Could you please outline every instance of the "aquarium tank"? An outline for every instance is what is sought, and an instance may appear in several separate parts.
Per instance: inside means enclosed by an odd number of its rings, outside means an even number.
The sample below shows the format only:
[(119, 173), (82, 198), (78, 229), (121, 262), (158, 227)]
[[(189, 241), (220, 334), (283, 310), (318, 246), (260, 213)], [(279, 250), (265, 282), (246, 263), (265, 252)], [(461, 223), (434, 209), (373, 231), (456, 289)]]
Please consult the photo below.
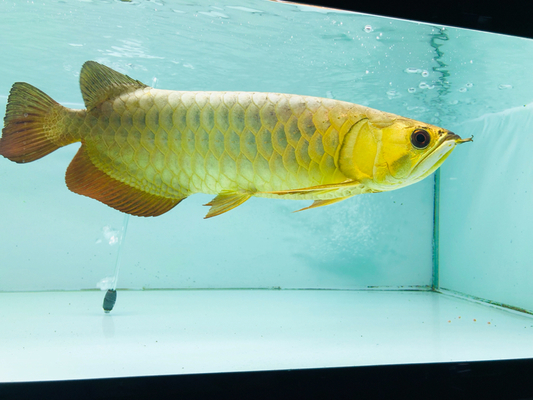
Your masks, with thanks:
[[(0, 270), (0, 382), (50, 381), (99, 378), (531, 358), (533, 354), (533, 184), (533, 78), (533, 42), (529, 39), (323, 8), (258, 0), (190, 1), (49, 0), (15, 2), (0, 2), (0, 30), (8, 40), (0, 40), (0, 109), (5, 111), (11, 86), (17, 81), (32, 84), (66, 107), (85, 108), (79, 87), (80, 67), (90, 59), (158, 89), (193, 91), (235, 91), (287, 93), (347, 101), (442, 127), (474, 141), (458, 146), (436, 173), (411, 186), (388, 192), (358, 195), (333, 205), (292, 213), (310, 205), (310, 201), (253, 198), (226, 214), (203, 220), (213, 195), (195, 194), (161, 217), (131, 217), (94, 200), (68, 191), (64, 174), (80, 145), (68, 145), (33, 163), (20, 164), (0, 158), (1, 259)], [(116, 287), (116, 303), (102, 310), (103, 297)]]

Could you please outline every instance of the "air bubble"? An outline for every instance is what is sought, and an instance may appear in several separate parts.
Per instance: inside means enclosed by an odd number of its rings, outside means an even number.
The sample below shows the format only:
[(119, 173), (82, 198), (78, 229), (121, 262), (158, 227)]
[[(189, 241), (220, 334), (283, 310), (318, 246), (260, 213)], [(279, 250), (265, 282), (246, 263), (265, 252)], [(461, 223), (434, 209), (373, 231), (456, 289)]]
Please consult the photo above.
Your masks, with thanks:
[(427, 70), (423, 70), (421, 73), (421, 74), (423, 77), (427, 77), (429, 76), (429, 72)]
[(408, 73), (419, 73), (423, 72), (419, 69), (410, 67), (410, 68), (405, 69), (405, 72)]
[(113, 289), (115, 281), (115, 278), (113, 277), (106, 277), (102, 279), (96, 284), (96, 287), (103, 291), (106, 291), (110, 289)]
[(104, 226), (102, 229), (102, 233), (106, 242), (110, 245), (114, 245), (118, 243), (119, 241), (120, 235), (120, 231), (116, 229), (114, 229), (108, 226)]
[(415, 88), (411, 87), (413, 88), (409, 88), (406, 90), (410, 93), (414, 93), (416, 92), (416, 88)]
[(372, 26), (371, 25), (367, 25), (364, 27), (364, 31), (367, 33), (371, 33), (373, 30)]
[(465, 87), (470, 88), (474, 87), (473, 86), (473, 84), (471, 83), (467, 83), (466, 82)]
[(459, 92), (463, 93), (467, 91), (468, 90), (464, 87), (463, 87), (459, 89)]
[(395, 90), (390, 90), (386, 92), (387, 95), (390, 100), (401, 97), (401, 94)]
[(501, 84), (497, 87), (501, 90), (512, 89), (513, 87), (512, 85), (506, 84)]
[(422, 89), (434, 89), (435, 86), (433, 85), (428, 85), (426, 82), (422, 81), (421, 83), (420, 81), (419, 88)]

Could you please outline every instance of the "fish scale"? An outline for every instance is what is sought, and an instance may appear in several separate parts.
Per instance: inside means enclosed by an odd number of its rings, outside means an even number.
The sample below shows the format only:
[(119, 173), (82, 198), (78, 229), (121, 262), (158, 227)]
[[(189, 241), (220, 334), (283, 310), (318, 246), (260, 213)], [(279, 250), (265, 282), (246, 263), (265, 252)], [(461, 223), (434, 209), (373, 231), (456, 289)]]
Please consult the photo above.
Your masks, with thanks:
[[(329, 183), (337, 170), (331, 153), (324, 151), (336, 143), (323, 144), (323, 134), (335, 135), (327, 124), (322, 123), (323, 133), (314, 126), (313, 115), (306, 105), (308, 101), (316, 103), (316, 99), (293, 95), (228, 92), (203, 92), (199, 94), (144, 88), (105, 102), (99, 108), (101, 116), (96, 122), (89, 118), (80, 131), (82, 141), (93, 143), (100, 158), (96, 166), (113, 177), (133, 185), (161, 188), (156, 194), (173, 195), (177, 192), (186, 196), (198, 192), (214, 194), (224, 190), (272, 191), (285, 187), (303, 187)], [(110, 125), (109, 120), (121, 122), (122, 129), (101, 130)], [(179, 172), (170, 166), (181, 165)], [(118, 158), (116, 146), (120, 148)], [(132, 169), (132, 163), (138, 167)]]
[(123, 212), (141, 216), (156, 216), (168, 211), (189, 195), (200, 192), (217, 195), (207, 206), (211, 207), (206, 217), (219, 215), (240, 205), (252, 196), (314, 200), (312, 208), (335, 203), (357, 194), (390, 190), (412, 184), (431, 174), (451, 152), (456, 144), (468, 141), (444, 129), (350, 103), (329, 99), (289, 94), (244, 92), (190, 92), (153, 89), (140, 82), (90, 60), (84, 64), (80, 74), (80, 85), (87, 110), (74, 110), (61, 106), (40, 90), (26, 83), (15, 83), (10, 92), (0, 143), (0, 154), (15, 162), (24, 163), (39, 159), (62, 146), (81, 141), (82, 145), (67, 169), (66, 184), (73, 192), (96, 199)]

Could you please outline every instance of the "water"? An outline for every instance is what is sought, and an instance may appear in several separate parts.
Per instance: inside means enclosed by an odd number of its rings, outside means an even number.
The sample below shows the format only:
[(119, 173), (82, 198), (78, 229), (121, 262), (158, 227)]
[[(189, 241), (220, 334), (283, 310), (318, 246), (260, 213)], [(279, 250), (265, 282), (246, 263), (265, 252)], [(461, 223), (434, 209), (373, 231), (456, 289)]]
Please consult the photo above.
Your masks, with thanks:
[[(18, 2), (1, 0), (0, 5), (0, 53), (4, 55), (0, 67), (0, 109), (4, 109), (10, 87), (16, 81), (30, 82), (66, 106), (83, 108), (78, 82), (81, 64), (92, 59), (160, 89), (260, 91), (304, 94), (349, 101), (449, 128), (464, 137), (474, 134), (474, 143), (461, 145), (443, 166), (440, 179), (438, 243), (434, 243), (434, 178), (394, 192), (358, 196), (328, 207), (292, 214), (310, 202), (252, 199), (226, 215), (203, 221), (210, 196), (194, 195), (168, 213), (156, 218), (131, 217), (121, 259), (119, 289), (233, 288), (428, 289), (439, 282), (443, 289), (533, 312), (531, 245), (533, 218), (533, 177), (531, 123), (533, 92), (533, 44), (531, 40), (331, 10), (262, 1), (38, 1)], [(71, 145), (29, 165), (18, 165), (0, 158), (2, 263), (0, 267), (0, 292), (95, 289), (100, 281), (113, 275), (124, 215), (93, 200), (69, 192), (64, 183), (65, 170), (80, 145)]]
[[(67, 106), (83, 108), (78, 85), (79, 70), (84, 61), (93, 59), (159, 88), (190, 90), (232, 90), (286, 92), (342, 99), (448, 127), (491, 113), (531, 103), (532, 80), (523, 79), (533, 58), (533, 48), (530, 40), (336, 11), (255, 1), (231, 3), (83, 1), (67, 2), (60, 1), (15, 3), (1, 2), (3, 31), (10, 32), (10, 40), (1, 41), (0, 51), (8, 55), (1, 66), (0, 94), (3, 108), (11, 83), (27, 80)], [(168, 214), (155, 219), (133, 218), (123, 260), (128, 267), (121, 279), (121, 286), (134, 288), (215, 287), (306, 287), (431, 286), (433, 211), (433, 181), (429, 179), (400, 191), (353, 198), (344, 203), (298, 214), (289, 213), (309, 203), (254, 199), (233, 212), (210, 221), (201, 221), (207, 196), (195, 195)], [(73, 144), (31, 165), (19, 166), (0, 159), (5, 209), (11, 209), (4, 226), (18, 228), (0, 230), (0, 236), (18, 270), (1, 269), (0, 290), (89, 289), (107, 275), (117, 248), (102, 241), (108, 228), (121, 229), (121, 216), (113, 210), (67, 191), (63, 182), (64, 171), (77, 149)], [(460, 166), (465, 163), (465, 154), (482, 146), (483, 137), (474, 130), (476, 142), (471, 149), (459, 148), (447, 163)], [(457, 131), (466, 138), (471, 132)]]

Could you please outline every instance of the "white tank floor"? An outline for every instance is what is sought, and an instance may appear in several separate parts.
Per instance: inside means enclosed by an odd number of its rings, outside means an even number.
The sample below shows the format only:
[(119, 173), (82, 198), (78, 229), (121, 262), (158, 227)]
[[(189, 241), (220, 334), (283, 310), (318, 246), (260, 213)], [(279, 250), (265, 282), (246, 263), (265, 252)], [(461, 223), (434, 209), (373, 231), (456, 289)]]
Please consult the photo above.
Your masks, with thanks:
[(0, 382), (58, 380), (176, 374), (327, 367), (525, 358), (533, 358), (533, 317), (433, 292), (294, 290), (177, 290), (173, 291), (119, 291), (115, 310), (105, 315), (101, 307), (104, 291), (74, 292), (0, 293)]

